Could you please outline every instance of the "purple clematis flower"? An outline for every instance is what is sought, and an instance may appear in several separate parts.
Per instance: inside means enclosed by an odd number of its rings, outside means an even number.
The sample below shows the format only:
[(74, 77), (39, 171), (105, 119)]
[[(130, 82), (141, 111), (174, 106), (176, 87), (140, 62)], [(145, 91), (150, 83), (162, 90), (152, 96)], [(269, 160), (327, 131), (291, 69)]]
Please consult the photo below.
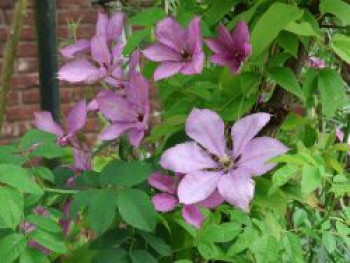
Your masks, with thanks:
[(149, 47), (142, 52), (149, 60), (161, 62), (154, 74), (154, 79), (157, 81), (171, 76), (177, 73), (181, 73), (187, 75), (191, 75), (201, 73), (202, 71), (204, 60), (204, 54), (202, 50), (201, 21), (200, 17), (193, 18), (189, 25), (188, 29), (184, 29), (172, 18), (168, 17), (158, 23), (156, 30), (157, 43)]
[(163, 168), (179, 173), (186, 174), (184, 178), (180, 183), (178, 189), (179, 202), (188, 205), (194, 204), (205, 200), (216, 191), (229, 203), (245, 211), (249, 211), (249, 204), (253, 197), (254, 193), (254, 181), (252, 177), (261, 175), (269, 171), (276, 165), (272, 163), (267, 163), (270, 159), (286, 152), (288, 148), (277, 140), (269, 137), (262, 137), (254, 138), (270, 119), (270, 115), (266, 113), (256, 113), (243, 118), (235, 123), (231, 130), (231, 135), (233, 142), (233, 149), (229, 149), (226, 144), (224, 129), (224, 123), (217, 113), (209, 110), (194, 109), (190, 114), (186, 123), (186, 134), (195, 141), (179, 144), (169, 149), (163, 153), (160, 163)]
[(67, 115), (66, 123), (67, 129), (65, 130), (57, 123), (53, 120), (51, 112), (35, 112), (34, 114), (35, 118), (34, 125), (36, 128), (53, 134), (57, 136), (57, 140), (58, 144), (63, 146), (69, 143), (73, 143), (74, 137), (78, 131), (82, 129), (86, 122), (87, 115), (86, 104), (85, 100), (82, 100), (75, 105)]
[(114, 93), (110, 93), (110, 95), (97, 97), (98, 108), (105, 117), (111, 121), (111, 125), (104, 129), (99, 136), (99, 140), (110, 140), (118, 138), (121, 134), (125, 133), (128, 135), (130, 143), (134, 146), (138, 146), (143, 138), (148, 127), (149, 123), (150, 108), (148, 95), (149, 91), (149, 85), (146, 79), (139, 73), (132, 74), (127, 92), (126, 99)]
[[(172, 177), (164, 174), (160, 172), (154, 172), (148, 179), (148, 183), (154, 188), (161, 192), (153, 196), (152, 202), (156, 210), (160, 212), (167, 212), (171, 211), (175, 209), (179, 202), (176, 194), (179, 183), (183, 179), (183, 175), (177, 175), (176, 177)], [(196, 227), (196, 228), (200, 228), (204, 220), (204, 217), (201, 212), (199, 208), (200, 206), (212, 209), (220, 205), (224, 201), (220, 194), (216, 191), (207, 198), (207, 199), (198, 203), (189, 205), (184, 205), (182, 209), (182, 215), (186, 222)]]
[(327, 67), (326, 66), (325, 62), (321, 59), (317, 57), (313, 56), (307, 58), (306, 63), (307, 67), (310, 67), (318, 69), (323, 68)]
[[(62, 66), (58, 73), (58, 77), (59, 79), (74, 83), (80, 82), (91, 83), (96, 81), (103, 80), (111, 85), (115, 85), (118, 80), (122, 77), (122, 71), (120, 64), (122, 61), (122, 52), (124, 45), (121, 41), (114, 43), (115, 41), (119, 40), (123, 27), (123, 20), (124, 18), (122, 13), (115, 13), (110, 19), (105, 13), (99, 13), (96, 29), (96, 33), (91, 40), (78, 40), (75, 44), (67, 46), (61, 50), (61, 54), (67, 58), (75, 58)], [(85, 53), (90, 50), (91, 59), (89, 59), (84, 56), (77, 56), (81, 53)]]
[(218, 29), (218, 38), (214, 39), (209, 39), (205, 41), (214, 54), (211, 58), (211, 62), (217, 64), (221, 66), (228, 66), (231, 70), (233, 74), (238, 74), (240, 71), (244, 61), (251, 55), (252, 51), (252, 47), (249, 41), (250, 41), (249, 30), (248, 25), (244, 22), (239, 22), (231, 33), (227, 30), (225, 26), (220, 25)]

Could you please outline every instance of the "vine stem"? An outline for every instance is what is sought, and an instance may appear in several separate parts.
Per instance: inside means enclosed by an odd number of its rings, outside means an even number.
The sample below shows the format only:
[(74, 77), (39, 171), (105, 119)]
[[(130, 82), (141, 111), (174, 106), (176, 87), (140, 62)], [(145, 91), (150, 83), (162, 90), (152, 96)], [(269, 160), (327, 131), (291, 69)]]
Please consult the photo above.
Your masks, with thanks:
[(66, 194), (75, 194), (80, 192), (80, 190), (76, 190), (62, 189), (56, 189), (48, 188), (44, 188), (44, 191), (47, 192), (53, 193)]

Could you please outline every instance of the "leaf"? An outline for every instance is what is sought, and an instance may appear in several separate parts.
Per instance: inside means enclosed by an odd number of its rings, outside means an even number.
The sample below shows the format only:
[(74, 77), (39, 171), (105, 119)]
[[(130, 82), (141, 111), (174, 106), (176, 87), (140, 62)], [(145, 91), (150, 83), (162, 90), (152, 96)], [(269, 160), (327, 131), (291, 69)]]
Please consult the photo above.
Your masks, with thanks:
[(61, 147), (55, 142), (47, 142), (49, 143), (44, 143), (42, 144), (36, 149), (29, 154), (30, 157), (42, 157), (48, 159), (60, 158), (66, 155), (67, 155), (67, 149)]
[(311, 24), (305, 21), (292, 21), (285, 27), (285, 31), (286, 30), (300, 36), (319, 36), (319, 33), (315, 31)]
[(338, 18), (346, 25), (350, 25), (350, 15), (349, 17), (350, 11), (350, 5), (343, 1), (339, 0), (322, 0), (319, 8), (322, 14), (323, 15), (327, 13), (335, 15)]
[(298, 171), (299, 169), (299, 167), (292, 165), (288, 164), (290, 165), (286, 165), (277, 170), (273, 175), (272, 180), (273, 188), (278, 188), (282, 186), (292, 179)]
[(336, 194), (336, 196), (342, 196), (346, 195), (350, 193), (350, 181), (345, 182), (333, 183), (331, 187), (330, 192), (332, 192)]
[(240, 0), (217, 0), (211, 2), (211, 6), (208, 9), (204, 15), (204, 18), (206, 22), (207, 22), (209, 26), (213, 26), (219, 22), (225, 15), (231, 11), (234, 6), (240, 2)]
[(147, 251), (143, 250), (135, 250), (130, 253), (130, 256), (132, 263), (157, 263), (157, 260), (150, 254)]
[(92, 263), (129, 263), (129, 256), (126, 250), (121, 248), (116, 248), (118, 249), (102, 249), (98, 251), (100, 252), (96, 254), (91, 262)]
[(39, 228), (45, 231), (55, 233), (61, 233), (62, 231), (62, 230), (61, 226), (50, 218), (43, 216), (42, 216), (31, 214), (26, 217), (26, 221), (27, 221), (35, 225)]
[(146, 242), (159, 254), (164, 257), (167, 256), (171, 255), (172, 251), (170, 246), (163, 241), (163, 240), (148, 233), (142, 232), (139, 233)]
[(30, 170), (32, 173), (42, 178), (43, 179), (53, 183), (55, 179), (54, 180), (54, 175), (51, 170), (45, 167), (37, 166), (39, 167), (31, 168)]
[(330, 232), (323, 232), (322, 235), (322, 242), (327, 251), (331, 254), (336, 250), (336, 240), (332, 233)]
[(0, 228), (10, 228), (15, 229), (21, 222), (23, 218), (24, 206), (24, 200), (22, 194), (16, 190), (12, 188), (8, 187), (0, 187), (0, 194)]
[(241, 229), (240, 225), (235, 222), (233, 223), (224, 223), (219, 225), (213, 224), (208, 225), (206, 228), (202, 229), (200, 233), (199, 234), (199, 239), (204, 242), (210, 243), (215, 242), (219, 242), (221, 243), (228, 242), (236, 238), (237, 236), (241, 231)]
[(298, 48), (299, 42), (297, 37), (293, 34), (288, 32), (282, 31), (278, 36), (277, 41), (280, 46), (287, 52), (292, 55), (296, 58), (298, 55)]
[(296, 235), (290, 232), (286, 232), (285, 236), (283, 238), (283, 245), (286, 253), (289, 259), (289, 262), (300, 263), (301, 263), (305, 262), (303, 256), (303, 252), (300, 238)]
[(115, 186), (133, 186), (141, 183), (145, 181), (153, 170), (153, 168), (151, 164), (145, 162), (139, 161), (123, 162), (125, 161), (112, 161), (104, 167), (101, 173), (100, 178), (100, 184), (104, 186), (110, 185)]
[(338, 72), (333, 69), (328, 68), (320, 70), (318, 78), (318, 87), (321, 96), (322, 110), (326, 117), (332, 117), (337, 109), (344, 104), (344, 98), (346, 98), (346, 95), (344, 91), (344, 86), (343, 81), (341, 77)]
[(350, 64), (350, 48), (349, 50), (350, 43), (350, 37), (345, 35), (339, 34), (335, 34), (332, 39), (331, 47), (336, 54), (343, 60), (349, 64)]
[(67, 249), (65, 244), (63, 240), (59, 237), (56, 235), (43, 231), (39, 229), (37, 229), (29, 234), (30, 238), (37, 242), (40, 245), (50, 250), (58, 253), (63, 254), (67, 253)]
[(302, 100), (304, 100), (304, 94), (302, 91), (297, 79), (296, 78), (294, 74), (290, 68), (285, 67), (283, 68), (274, 68), (269, 70), (269, 76), (270, 78), (284, 89), (288, 91)]
[(14, 233), (0, 239), (0, 262), (3, 263), (11, 263), (16, 260), (25, 249), (27, 244), (27, 240), (25, 236), (21, 234), (15, 233)]
[(56, 135), (50, 133), (35, 129), (32, 129), (22, 136), (20, 147), (26, 149), (34, 145), (40, 144), (51, 143), (56, 142)]
[(273, 236), (269, 234), (265, 234), (254, 241), (253, 243), (250, 247), (250, 249), (254, 255), (255, 258), (257, 263), (273, 263), (278, 261), (279, 245), (277, 241)]
[(251, 226), (247, 226), (243, 231), (243, 233), (239, 235), (233, 244), (232, 244), (227, 253), (228, 256), (232, 256), (242, 252), (242, 251), (246, 250), (253, 241), (257, 238), (258, 234), (256, 230)]
[(118, 206), (121, 217), (129, 224), (134, 227), (143, 230), (150, 232), (154, 231), (156, 225), (157, 219), (157, 215), (151, 202), (150, 201), (148, 196), (143, 192), (139, 190), (133, 189), (127, 189), (127, 190), (120, 192), (117, 197), (118, 199)]
[(123, 55), (129, 55), (138, 47), (143, 40), (151, 34), (151, 29), (149, 28), (144, 28), (146, 29), (136, 31), (130, 36), (123, 50)]
[(253, 52), (252, 56), (256, 58), (260, 56), (264, 50), (268, 48), (271, 43), (286, 26), (291, 22), (302, 17), (303, 12), (291, 5), (284, 4), (280, 3), (273, 3), (270, 7), (261, 17), (255, 26), (252, 32), (251, 38), (251, 42), (253, 47)]
[(206, 242), (201, 242), (197, 244), (197, 247), (198, 251), (203, 258), (207, 260), (214, 259), (212, 260), (217, 259), (223, 257), (224, 255), (223, 251), (216, 245), (212, 243)]
[(94, 195), (91, 198), (88, 209), (88, 220), (92, 229), (98, 234), (104, 233), (112, 223), (115, 217), (116, 212), (117, 200), (116, 196), (112, 192), (104, 190), (94, 191)]
[(166, 14), (163, 9), (155, 7), (151, 7), (153, 8), (142, 9), (142, 12), (138, 12), (135, 16), (132, 16), (129, 20), (130, 24), (134, 25), (151, 26), (158, 22), (166, 17)]
[(20, 258), (19, 263), (50, 263), (49, 259), (40, 251), (34, 248), (27, 247), (27, 249), (22, 253)]
[(311, 166), (309, 165), (305, 165), (303, 168), (302, 174), (301, 185), (301, 192), (307, 194), (311, 193), (319, 187), (321, 187), (321, 176), (318, 167)]

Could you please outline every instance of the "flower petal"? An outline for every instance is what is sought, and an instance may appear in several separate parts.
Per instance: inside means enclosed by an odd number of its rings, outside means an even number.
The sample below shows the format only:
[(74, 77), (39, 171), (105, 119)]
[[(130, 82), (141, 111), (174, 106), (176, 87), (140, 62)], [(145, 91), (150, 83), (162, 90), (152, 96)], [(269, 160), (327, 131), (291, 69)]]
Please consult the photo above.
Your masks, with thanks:
[(56, 123), (53, 119), (51, 112), (35, 112), (34, 115), (35, 119), (34, 122), (34, 126), (38, 129), (50, 133), (54, 134), (58, 136), (63, 136), (64, 132), (63, 130), (58, 123)]
[(165, 193), (161, 193), (154, 195), (151, 200), (156, 210), (162, 212), (168, 212), (174, 210), (178, 203), (178, 202), (177, 198), (172, 195)]
[(179, 202), (185, 204), (194, 204), (204, 200), (208, 198), (217, 188), (219, 182), (223, 172), (196, 171), (188, 174), (183, 178), (179, 184), (178, 189), (178, 194)]
[(214, 38), (210, 38), (210, 39), (205, 40), (205, 42), (212, 52), (217, 53), (227, 53), (228, 51), (228, 50), (219, 40)]
[(233, 44), (232, 38), (230, 33), (226, 27), (224, 25), (220, 24), (218, 28), (218, 39), (228, 50), (232, 50)]
[(98, 15), (96, 26), (96, 35), (106, 35), (107, 31), (105, 30), (107, 30), (108, 20), (109, 22), (108, 14), (101, 12), (99, 12)]
[(203, 68), (205, 56), (203, 52), (196, 54), (194, 54), (191, 61), (184, 64), (180, 72), (185, 75), (190, 75), (197, 74), (201, 73)]
[(224, 199), (218, 191), (216, 190), (206, 199), (198, 203), (197, 204), (197, 205), (205, 207), (211, 209), (215, 208), (220, 205), (224, 202)]
[(184, 44), (185, 35), (186, 35), (185, 31), (179, 24), (176, 20), (170, 17), (168, 17), (158, 23), (157, 25), (156, 32), (157, 41), (173, 49), (174, 51), (181, 52), (182, 48)]
[(153, 172), (148, 179), (148, 183), (154, 188), (161, 191), (168, 193), (173, 194), (176, 192), (176, 179), (168, 175), (164, 174), (160, 172)]
[(249, 44), (250, 39), (249, 32), (249, 28), (247, 23), (243, 21), (241, 21), (236, 24), (235, 28), (232, 33), (232, 37), (233, 43), (236, 49), (240, 50), (240, 51), (244, 50), (244, 48), (245, 44)]
[(117, 40), (122, 33), (123, 28), (124, 24), (124, 16), (122, 12), (115, 12), (109, 19), (107, 27), (107, 36), (108, 40)]
[(187, 205), (183, 207), (182, 211), (182, 215), (185, 220), (188, 224), (192, 225), (197, 228), (199, 228), (201, 227), (204, 220), (204, 217), (199, 209), (199, 208), (194, 205)]
[(268, 137), (260, 137), (252, 140), (247, 144), (241, 154), (241, 157), (237, 163), (237, 167), (243, 168), (247, 170), (252, 176), (256, 176), (261, 175), (273, 169), (277, 165), (274, 163), (268, 163), (269, 160), (275, 157), (285, 153), (288, 151), (288, 148), (278, 140)]
[(112, 57), (111, 58), (111, 53), (108, 46), (107, 41), (106, 35), (95, 35), (91, 40), (91, 57), (102, 66), (107, 67), (105, 66), (110, 66)]
[(82, 52), (87, 51), (91, 48), (91, 44), (90, 40), (82, 39), (81, 40), (77, 40), (77, 42), (73, 44), (63, 47), (65, 48), (60, 49), (60, 52), (63, 57), (71, 59), (72, 58), (78, 53)]
[(191, 138), (201, 145), (211, 153), (217, 156), (224, 156), (226, 147), (225, 144), (224, 123), (218, 114), (210, 110), (204, 109), (198, 109), (194, 108), (191, 112), (187, 120), (186, 125), (186, 134)]
[(73, 167), (78, 170), (82, 171), (86, 171), (91, 169), (91, 152), (76, 148), (73, 148), (74, 163)]
[(146, 78), (141, 75), (141, 74), (137, 72), (131, 75), (130, 77), (129, 88), (127, 89), (127, 93), (128, 99), (138, 106), (138, 108), (141, 112), (142, 113), (146, 113), (146, 110), (149, 109), (149, 84)]
[(143, 130), (135, 128), (131, 128), (127, 133), (128, 133), (128, 136), (130, 144), (134, 146), (134, 147), (138, 147), (140, 144), (145, 135), (145, 130)]
[(117, 138), (133, 126), (132, 124), (118, 123), (114, 123), (107, 127), (99, 134), (98, 139), (103, 141), (108, 140), (112, 140)]
[(58, 73), (58, 79), (67, 81), (72, 83), (83, 82), (88, 82), (95, 81), (99, 76), (99, 70), (88, 61), (89, 60), (83, 59), (80, 59), (69, 62), (61, 67)]
[(87, 116), (87, 112), (86, 101), (82, 100), (75, 105), (68, 114), (67, 117), (68, 136), (72, 136), (73, 135), (78, 131), (85, 125)]
[(247, 212), (249, 211), (249, 204), (253, 197), (254, 193), (254, 189), (255, 183), (247, 173), (245, 173), (243, 169), (235, 170), (222, 176), (220, 182), (218, 183), (218, 187), (219, 193), (223, 196), (226, 201), (232, 205), (241, 209)]
[(176, 172), (183, 173), (187, 173), (209, 168), (216, 168), (217, 165), (209, 156), (203, 149), (194, 142), (189, 142), (185, 143), (179, 144), (165, 151), (162, 156), (160, 162), (161, 166), (166, 169)]
[(183, 64), (182, 63), (172, 62), (163, 62), (165, 63), (161, 63), (157, 68), (154, 73), (154, 80), (157, 81), (161, 80), (162, 79), (167, 78), (174, 75), (180, 71), (183, 66)]
[(142, 51), (145, 57), (152, 61), (158, 62), (171, 61), (181, 61), (181, 55), (169, 47), (165, 45), (161, 44), (154, 44)]
[(201, 18), (199, 17), (194, 17), (191, 21), (190, 23), (187, 31), (188, 45), (191, 52), (192, 53), (202, 53), (202, 42), (201, 23)]
[(231, 130), (231, 134), (233, 142), (233, 156), (236, 157), (243, 151), (248, 142), (254, 138), (265, 125), (269, 122), (270, 118), (270, 114), (266, 113), (256, 113), (247, 116), (237, 121), (233, 126)]

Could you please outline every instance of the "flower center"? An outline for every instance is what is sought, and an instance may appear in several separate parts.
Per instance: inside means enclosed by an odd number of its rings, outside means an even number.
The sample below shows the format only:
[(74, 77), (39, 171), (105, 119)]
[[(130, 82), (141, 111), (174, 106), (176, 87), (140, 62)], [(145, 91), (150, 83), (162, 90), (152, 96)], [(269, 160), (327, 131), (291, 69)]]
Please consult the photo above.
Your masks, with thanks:
[(181, 57), (186, 61), (187, 61), (191, 60), (192, 56), (190, 52), (186, 49), (183, 49), (181, 52)]
[(238, 60), (243, 60), (243, 56), (239, 51), (235, 51), (233, 55), (235, 59), (236, 58)]
[(225, 155), (226, 156), (220, 157), (218, 161), (221, 166), (226, 170), (232, 169), (234, 166), (234, 162), (229, 156)]
[(140, 113), (139, 113), (137, 117), (137, 119), (139, 122), (143, 122), (144, 118), (144, 115)]

